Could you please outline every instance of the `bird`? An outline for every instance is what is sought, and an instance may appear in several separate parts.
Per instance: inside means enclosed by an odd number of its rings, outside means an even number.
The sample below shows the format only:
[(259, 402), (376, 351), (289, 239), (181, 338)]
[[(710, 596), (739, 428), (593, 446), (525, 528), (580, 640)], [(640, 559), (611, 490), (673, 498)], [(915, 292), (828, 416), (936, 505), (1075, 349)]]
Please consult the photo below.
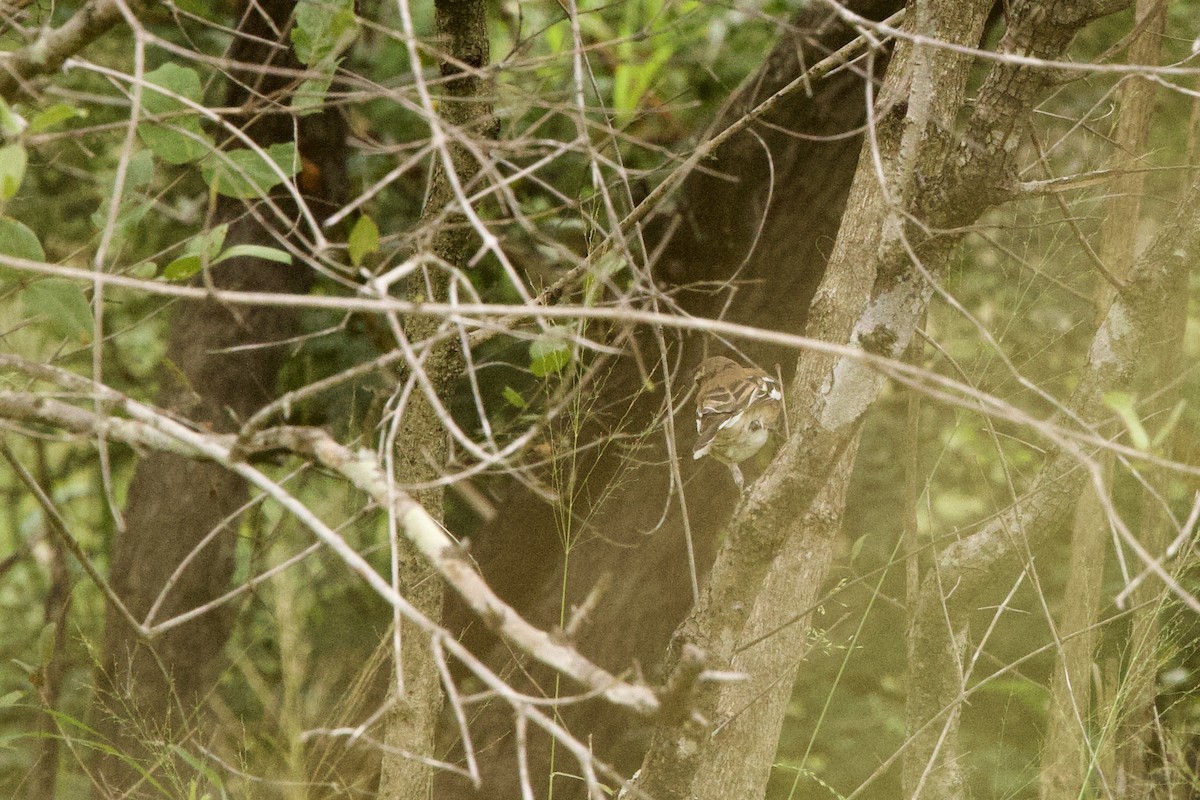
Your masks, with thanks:
[(782, 409), (782, 392), (778, 381), (757, 367), (744, 367), (726, 356), (712, 356), (701, 362), (695, 373), (697, 435), (693, 452), (694, 460), (710, 455), (729, 466), (739, 491), (744, 491), (744, 480), (738, 465), (758, 452), (767, 442), (770, 427), (777, 419)]

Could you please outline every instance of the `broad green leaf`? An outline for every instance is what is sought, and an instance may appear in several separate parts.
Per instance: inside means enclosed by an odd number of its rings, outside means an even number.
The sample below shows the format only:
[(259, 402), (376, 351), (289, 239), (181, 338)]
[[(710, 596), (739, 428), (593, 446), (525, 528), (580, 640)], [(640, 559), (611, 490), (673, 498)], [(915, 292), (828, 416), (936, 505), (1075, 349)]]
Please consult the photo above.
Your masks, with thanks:
[(191, 239), (185, 246), (185, 252), (206, 257), (210, 262), (216, 259), (221, 252), (229, 227), (228, 222), (214, 227), (208, 231)]
[[(311, 78), (304, 80), (292, 95), (290, 106), (293, 112), (300, 115), (305, 115), (319, 110), (325, 105), (325, 99), (333, 77), (333, 69), (331, 68), (328, 73), (316, 78)], [(320, 66), (313, 69), (320, 69)]]
[(228, 223), (224, 223), (197, 235), (188, 240), (185, 244), (183, 250), (184, 254), (197, 256), (212, 261), (217, 258), (221, 251), (228, 231)]
[(23, 179), (27, 162), (27, 153), (22, 145), (14, 143), (0, 148), (0, 201), (6, 201), (12, 198), (17, 192)]
[[(237, 149), (213, 154), (201, 164), (201, 170), (205, 179), (219, 194), (238, 199), (247, 199), (264, 196), (269, 190), (282, 182), (278, 172), (255, 151), (247, 149)], [(289, 177), (294, 176), (300, 167), (294, 142), (273, 145), (266, 149), (266, 153), (282, 173)]]
[(186, 242), (183, 249), (184, 255), (172, 260), (163, 270), (162, 277), (168, 280), (186, 280), (200, 271), (206, 261), (213, 264), (220, 254), (229, 227), (226, 223), (193, 237)]
[(200, 271), (206, 259), (211, 265), (220, 254), (228, 228), (226, 223), (191, 238), (184, 246), (184, 254), (170, 262), (163, 270), (162, 277), (168, 280), (186, 280)]
[(348, 241), (348, 250), (351, 262), (355, 267), (359, 266), (366, 255), (378, 251), (380, 234), (377, 225), (370, 216), (364, 215), (358, 219), (350, 233)]
[[(201, 80), (195, 70), (169, 62), (144, 75), (146, 82), (155, 86), (161, 87), (168, 92), (196, 103), (201, 102), (202, 90)], [(143, 89), (142, 103), (146, 111), (155, 114), (177, 111), (186, 107), (180, 100), (163, 92), (158, 92), (148, 87)]]
[[(138, 136), (158, 157), (172, 164), (185, 164), (203, 157), (213, 149), (213, 142), (202, 129), (198, 114), (177, 98), (147, 87), (142, 91), (142, 106), (147, 115), (169, 117), (161, 123), (144, 122), (138, 125)], [(201, 80), (195, 71), (169, 62), (146, 75), (147, 82), (195, 103), (200, 103), (202, 98)]]
[(184, 254), (170, 262), (163, 270), (162, 276), (168, 280), (186, 280), (199, 272), (206, 260), (213, 265), (232, 258), (245, 257), (258, 258), (285, 264), (293, 263), (291, 254), (279, 249), (262, 245), (242, 244), (232, 246), (226, 250), (221, 251), (228, 229), (228, 224), (222, 224), (203, 234), (193, 237), (184, 245)]
[(292, 43), (298, 58), (317, 76), (306, 79), (292, 95), (291, 109), (300, 114), (310, 113), (321, 108), (339, 62), (339, 57), (358, 36), (359, 26), (353, 10), (353, 0), (300, 0), (296, 6), (296, 23), (291, 32)]
[(180, 130), (161, 124), (144, 122), (138, 126), (138, 135), (146, 146), (157, 156), (165, 162), (176, 165), (183, 165), (197, 160), (213, 150), (213, 142), (200, 130), (191, 130), (191, 136), (183, 132), (191, 129), (192, 125), (182, 124), (177, 126)]
[(170, 281), (185, 280), (199, 272), (203, 264), (202, 259), (197, 255), (187, 255), (175, 259), (167, 264), (162, 273), (162, 277)]
[(158, 271), (158, 267), (156, 263), (152, 261), (144, 261), (129, 268), (129, 274), (133, 277), (146, 280), (151, 279), (157, 275)]
[(16, 690), (18, 691), (13, 691), (6, 694), (2, 697), (0, 697), (0, 708), (4, 708), (13, 705), (20, 700), (23, 695), (22, 691)]
[(533, 374), (538, 377), (543, 377), (560, 372), (571, 360), (571, 347), (564, 338), (565, 328), (558, 327), (549, 329), (538, 339), (530, 344), (530, 368)]
[[(121, 202), (123, 206), (141, 189), (153, 182), (155, 163), (151, 150), (139, 150), (131, 155), (126, 164)], [(117, 217), (118, 234), (127, 234), (154, 208), (151, 199), (144, 199), (130, 208), (122, 210)], [(107, 196), (91, 217), (91, 221), (99, 231), (108, 224), (109, 209), (114, 192), (116, 174), (114, 170), (105, 177)]]
[(175, 0), (174, 5), (179, 9), (187, 12), (203, 19), (207, 19), (211, 21), (223, 21), (223, 16), (224, 10), (220, 6), (216, 6), (209, 0)]
[(240, 257), (253, 257), (285, 264), (292, 264), (292, 255), (282, 250), (271, 247), (249, 244), (240, 244), (231, 247), (220, 254), (212, 263), (219, 263), (228, 259)]
[(54, 330), (62, 336), (81, 342), (89, 340), (92, 332), (93, 319), (91, 306), (79, 284), (63, 279), (46, 279), (31, 284), (23, 291), (22, 296), (27, 313), (46, 317)]
[(0, 217), (0, 254), (36, 261), (45, 261), (45, 254), (42, 246), (35, 233), (25, 225), (13, 219)]
[(152, 183), (154, 176), (154, 161), (150, 152), (145, 150), (139, 150), (131, 155), (126, 166), (125, 181), (125, 191), (128, 193), (145, 187)]
[(29, 126), (29, 133), (38, 133), (52, 129), (71, 119), (87, 117), (87, 110), (74, 107), (65, 103), (56, 103), (41, 111), (32, 117)]
[(54, 646), (58, 627), (54, 620), (45, 624), (39, 634), (37, 646), (37, 651), (39, 659), (39, 664), (43, 667), (50, 663), (53, 656)]
[(308, 66), (313, 66), (322, 61), (328, 61), (345, 51), (358, 35), (358, 23), (353, 11), (353, 0), (301, 0), (296, 5), (296, 22), (291, 32), (291, 39), (298, 58)]
[(527, 403), (520, 393), (511, 387), (506, 385), (503, 391), (503, 397), (512, 406), (519, 409), (526, 409)]

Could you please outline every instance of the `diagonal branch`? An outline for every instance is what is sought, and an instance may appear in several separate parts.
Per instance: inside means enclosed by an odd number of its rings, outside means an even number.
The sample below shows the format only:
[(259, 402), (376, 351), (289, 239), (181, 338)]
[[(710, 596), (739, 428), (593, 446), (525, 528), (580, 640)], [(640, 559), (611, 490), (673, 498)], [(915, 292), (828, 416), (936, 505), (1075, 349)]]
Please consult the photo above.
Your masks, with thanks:
[(37, 75), (53, 73), (62, 67), (66, 60), (98, 38), (122, 19), (125, 7), (137, 12), (144, 0), (90, 0), (60, 27), (46, 30), (34, 41), (22, 48), (0, 56), (0, 97), (10, 101), (19, 93), (26, 90), (28, 79)]
[[(490, 628), (526, 653), (612, 702), (646, 715), (658, 711), (660, 701), (649, 687), (626, 682), (597, 666), (555, 636), (528, 623), (493, 592), (446, 531), (408, 493), (391, 486), (372, 452), (347, 449), (320, 429), (289, 427), (271, 429), (254, 434), (248, 441), (239, 441), (235, 435), (197, 432), (147, 406), (136, 402), (119, 393), (68, 371), (44, 365), (28, 364), (26, 371), (43, 379), (53, 378), (66, 388), (93, 395), (112, 411), (122, 411), (131, 417), (102, 416), (66, 402), (27, 392), (0, 391), (0, 418), (40, 423), (78, 434), (100, 436), (136, 447), (172, 452), (187, 457), (214, 461), (258, 486), (286, 507), (380, 595), (433, 634), (437, 627), (418, 613), (350, 545), (290, 495), (243, 459), (253, 453), (281, 449), (311, 458), (343, 476), (382, 506), (392, 508), (408, 540)], [(6, 355), (4, 365), (21, 368), (20, 359)]]

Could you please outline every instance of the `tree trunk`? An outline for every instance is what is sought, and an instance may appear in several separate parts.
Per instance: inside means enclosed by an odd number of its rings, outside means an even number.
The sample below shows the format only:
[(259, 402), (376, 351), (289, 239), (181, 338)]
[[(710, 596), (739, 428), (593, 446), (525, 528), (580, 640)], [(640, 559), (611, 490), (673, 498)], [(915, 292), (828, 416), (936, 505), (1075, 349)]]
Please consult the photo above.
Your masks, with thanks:
[[(576, 520), (585, 520), (567, 562), (554, 509), (524, 490), (515, 490), (501, 508), (499, 518), (471, 544), (489, 582), (536, 624), (558, 626), (561, 608), (577, 606), (604, 580), (604, 594), (576, 637), (579, 649), (609, 669), (622, 670), (635, 663), (655, 675), (672, 632), (693, 602), (679, 501), (672, 496), (666, 444), (653, 421), (664, 399), (661, 393), (638, 392), (644, 384), (634, 357), (620, 359), (593, 394), (599, 395), (579, 442), (598, 442), (621, 433), (641, 434), (635, 465), (615, 446), (594, 462), (584, 453), (575, 471), (587, 479), (573, 488)], [(682, 184), (678, 205), (649, 224), (649, 250), (666, 241), (655, 274), (673, 288), (714, 281), (726, 287), (716, 292), (688, 289), (677, 296), (688, 312), (802, 332), (809, 301), (823, 273), (827, 248), (837, 228), (861, 145), (865, 105), (861, 65), (814, 84), (812, 98), (797, 91), (762, 120), (728, 141)], [(713, 128), (718, 132), (815, 63), (853, 38), (855, 33), (819, 3), (800, 13), (758, 73), (741, 88)], [(725, 467), (684, 457), (680, 464), (696, 560), (702, 580), (714, 556), (714, 538), (731, 514), (739, 495)], [(640, 759), (648, 733), (642, 725), (597, 702), (563, 708), (563, 721), (591, 741), (599, 757), (630, 771)], [(487, 791), (501, 797), (519, 796), (510, 713), (499, 707), (481, 714), (472, 727), (476, 742), (494, 742), (482, 767)], [(667, 363), (679, 395), (706, 345), (694, 337), (671, 342), (665, 356), (648, 336), (634, 342), (661, 387)], [(780, 348), (750, 344), (743, 351), (768, 370), (779, 361), (789, 374), (793, 363)], [(478, 653), (492, 640), (452, 603), (453, 627), (467, 627), (466, 640)], [(530, 770), (533, 775), (549, 775), (550, 749), (546, 739), (530, 736)], [(879, 20), (898, 10), (902, 2), (849, 2), (854, 11)], [(466, 782), (449, 774), (439, 778), (438, 798), (474, 796)], [(690, 453), (691, 422), (676, 420), (676, 451)], [(554, 787), (555, 798), (578, 796), (580, 783), (559, 777)], [(509, 649), (493, 648), (492, 663), (512, 673)], [(534, 670), (543, 690), (554, 694), (553, 676)]]
[[(216, 532), (171, 588), (155, 619), (159, 622), (215, 599), (229, 588), (240, 510), (248, 497), (246, 484), (219, 465), (154, 452), (139, 463), (129, 489), (125, 530), (117, 537), (110, 572), (113, 587), (135, 617), (143, 620), (177, 568), (212, 532)], [(225, 606), (166, 632), (152, 642), (141, 641), (119, 614), (109, 608), (96, 702), (97, 726), (116, 750), (145, 762), (169, 756), (165, 743), (203, 731), (201, 707), (222, 666), (221, 655), (233, 622), (233, 608)], [(289, 349), (278, 345), (235, 350), (239, 345), (280, 343), (297, 333), (298, 314), (279, 308), (236, 309), (207, 301), (180, 303), (173, 312), (167, 357), (173, 369), (158, 398), (159, 406), (228, 432), (273, 396), (276, 378)], [(262, 147), (294, 139), (292, 116), (273, 112), (288, 80), (253, 69), (261, 64), (298, 68), (285, 31), (295, 4), (286, 0), (260, 0), (247, 6), (230, 55), (236, 66), (225, 104), (245, 108), (245, 131)], [(304, 186), (314, 205), (328, 199), (344, 185), (343, 125), (335, 114), (320, 114), (300, 120), (299, 151), (321, 182)], [(307, 291), (313, 277), (308, 269), (240, 256), (208, 270), (214, 285), (220, 288), (296, 294)], [(226, 246), (244, 243), (274, 245), (275, 239), (261, 215), (251, 214), (242, 201), (220, 199), (216, 219), (230, 223)], [(101, 796), (117, 795), (138, 783), (139, 775), (125, 759), (103, 755), (96, 760)], [(287, 201), (275, 200), (287, 211)]]
[[(1096, 759), (1090, 730), (1092, 669), (1097, 634), (1092, 628), (1100, 612), (1100, 602), (1109, 527), (1103, 509), (1109, 498), (1098, 498), (1095, 487), (1085, 487), (1075, 513), (1070, 562), (1062, 617), (1058, 626), (1059, 638), (1071, 637), (1062, 643), (1050, 690), (1051, 697), (1041, 779), (1042, 800), (1081, 796)], [(1098, 255), (1109, 273), (1122, 281), (1127, 277), (1135, 257), (1145, 173), (1134, 171), (1114, 178)], [(1146, 151), (1155, 93), (1153, 82), (1131, 75), (1120, 89), (1121, 105), (1114, 138), (1114, 168), (1137, 169)], [(1130, 46), (1129, 59), (1135, 64), (1157, 64), (1160, 58), (1162, 33), (1165, 20), (1165, 5), (1158, 0), (1137, 0), (1136, 24), (1146, 26)], [(1097, 316), (1101, 320), (1116, 292), (1111, 283), (1098, 273), (1096, 299)], [(1111, 454), (1101, 457), (1110, 482), (1113, 464)], [(1131, 693), (1144, 701), (1145, 690), (1135, 690)]]
[[(401, 633), (400, 658), (392, 691), (395, 704), (387, 723), (385, 742), (391, 749), (382, 755), (379, 800), (415, 800), (432, 796), (434, 769), (400, 752), (434, 758), (437, 723), (442, 701), (441, 680), (428, 637), (395, 614), (393, 623)], [(491, 132), (492, 111), (488, 81), (462, 67), (480, 71), (490, 60), (484, 4), (479, 0), (435, 0), (435, 23), (444, 48), (440, 71), (446, 81), (439, 101), (440, 123), (453, 132), (446, 149), (459, 185), (470, 186), (481, 166), (460, 138)], [(414, 390), (395, 443), (398, 480), (404, 483), (435, 481), (443, 471), (447, 455), (447, 433), (438, 412), (424, 395)], [(430, 248), (441, 261), (465, 272), (480, 243), (461, 212), (439, 220), (446, 207), (459, 203), (444, 162), (437, 161), (421, 222), (437, 225)], [(421, 555), (402, 537), (396, 544), (396, 588), (430, 620), (441, 621), (444, 586)], [(420, 368), (443, 400), (454, 381), (462, 374), (464, 359), (454, 338), (434, 347)], [(430, 294), (435, 301), (448, 301), (448, 276), (440, 270), (426, 272), (408, 292), (415, 301)], [(432, 338), (443, 324), (438, 320), (417, 315), (405, 321), (405, 336), (414, 343)], [(415, 492), (414, 497), (439, 523), (443, 517), (444, 489), (437, 487)]]
[[(725, 800), (729, 798), (758, 798), (764, 796), (794, 684), (807, 651), (811, 622), (807, 619), (794, 620), (796, 613), (813, 609), (822, 595), (835, 548), (831, 544), (840, 531), (857, 443), (849, 447), (804, 521), (803, 533), (789, 541), (777, 559), (742, 635), (743, 647), (732, 662), (733, 670), (748, 676), (722, 695), (717, 719), (723, 722), (713, 735), (709, 758), (703, 760), (694, 782), (696, 800)], [(824, 547), (812, 548), (811, 542), (831, 543)]]

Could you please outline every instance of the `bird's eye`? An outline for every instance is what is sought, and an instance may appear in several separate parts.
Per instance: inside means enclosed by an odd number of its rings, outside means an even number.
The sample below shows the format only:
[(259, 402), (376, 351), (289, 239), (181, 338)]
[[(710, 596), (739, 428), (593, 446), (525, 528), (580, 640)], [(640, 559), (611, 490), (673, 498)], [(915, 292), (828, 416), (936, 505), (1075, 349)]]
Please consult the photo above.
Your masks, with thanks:
[(751, 432), (756, 432), (762, 429), (763, 426), (761, 421), (757, 420), (752, 420), (750, 427)]

